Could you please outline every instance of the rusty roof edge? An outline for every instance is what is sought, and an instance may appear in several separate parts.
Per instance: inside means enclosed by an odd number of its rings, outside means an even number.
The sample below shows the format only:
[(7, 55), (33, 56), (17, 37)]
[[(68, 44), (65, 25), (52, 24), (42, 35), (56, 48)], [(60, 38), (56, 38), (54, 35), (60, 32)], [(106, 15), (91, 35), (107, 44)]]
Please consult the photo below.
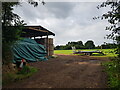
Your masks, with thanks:
[[(35, 28), (35, 27), (40, 28), (40, 30), (45, 30), (45, 31), (48, 31), (48, 33), (51, 33), (52, 35), (55, 36), (55, 34), (53, 32), (49, 31), (49, 30), (39, 25), (39, 26), (30, 26), (30, 25), (28, 25), (23, 27), (32, 27), (32, 28)], [(42, 29), (41, 28), (42, 28)], [(39, 29), (38, 30), (39, 30)], [(43, 32), (44, 32), (44, 31)]]

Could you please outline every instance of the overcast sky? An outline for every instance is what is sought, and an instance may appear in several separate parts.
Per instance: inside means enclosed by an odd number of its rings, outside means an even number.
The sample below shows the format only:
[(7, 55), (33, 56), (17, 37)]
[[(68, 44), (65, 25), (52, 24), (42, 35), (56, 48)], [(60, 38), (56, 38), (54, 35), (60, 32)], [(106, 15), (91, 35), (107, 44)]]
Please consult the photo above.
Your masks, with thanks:
[(21, 5), (21, 6), (14, 7), (14, 12), (18, 14), (28, 25), (40, 25), (55, 33), (54, 41), (54, 45), (64, 45), (71, 41), (80, 41), (80, 39), (84, 43), (88, 40), (93, 40), (95, 43), (95, 45), (100, 45), (104, 43), (105, 42), (112, 42), (112, 40), (110, 40), (104, 39), (105, 35), (111, 32), (105, 30), (105, 26), (108, 24), (106, 20), (93, 20), (93, 17), (96, 16), (100, 16), (108, 10), (107, 8), (98, 9), (95, 7), (101, 3), (99, 2), (46, 2), (46, 4), (44, 5), (40, 4), (36, 7), (34, 7), (29, 4), (25, 2), (24, 1)]

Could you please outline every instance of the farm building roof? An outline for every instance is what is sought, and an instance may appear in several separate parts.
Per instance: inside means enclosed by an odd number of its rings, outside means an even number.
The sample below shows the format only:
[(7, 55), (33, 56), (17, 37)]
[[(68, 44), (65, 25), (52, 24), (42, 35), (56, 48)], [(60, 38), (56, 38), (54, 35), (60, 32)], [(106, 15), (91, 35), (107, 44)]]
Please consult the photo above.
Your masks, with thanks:
[(20, 36), (25, 37), (31, 37), (44, 36), (51, 35), (55, 36), (56, 35), (52, 32), (41, 26), (23, 26), (26, 27), (22, 30), (26, 33), (22, 33), (22, 35)]

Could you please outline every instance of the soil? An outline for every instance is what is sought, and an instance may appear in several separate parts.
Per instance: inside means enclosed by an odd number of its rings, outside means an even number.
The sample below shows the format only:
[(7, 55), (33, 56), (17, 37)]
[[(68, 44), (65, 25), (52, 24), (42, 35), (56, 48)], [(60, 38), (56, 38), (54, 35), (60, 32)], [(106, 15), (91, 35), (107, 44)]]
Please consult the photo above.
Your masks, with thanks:
[(101, 66), (101, 62), (104, 62), (109, 60), (108, 58), (98, 57), (81, 56), (69, 55), (56, 55), (59, 57), (55, 58), (52, 58), (47, 61), (38, 62), (32, 63), (30, 65), (35, 67), (39, 69), (37, 73), (36, 73), (30, 77), (26, 79), (22, 80), (18, 82), (13, 83), (6, 86), (3, 88), (107, 88), (107, 76), (105, 72), (103, 72), (104, 68), (105, 67)]

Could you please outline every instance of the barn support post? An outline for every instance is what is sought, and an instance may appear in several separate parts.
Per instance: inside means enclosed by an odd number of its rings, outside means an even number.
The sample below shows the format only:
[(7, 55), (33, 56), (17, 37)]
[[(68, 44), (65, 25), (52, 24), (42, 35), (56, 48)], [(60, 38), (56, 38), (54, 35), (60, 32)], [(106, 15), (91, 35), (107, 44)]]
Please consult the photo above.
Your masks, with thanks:
[(48, 39), (48, 31), (47, 33), (46, 44), (46, 45), (47, 57), (49, 56), (49, 50)]

